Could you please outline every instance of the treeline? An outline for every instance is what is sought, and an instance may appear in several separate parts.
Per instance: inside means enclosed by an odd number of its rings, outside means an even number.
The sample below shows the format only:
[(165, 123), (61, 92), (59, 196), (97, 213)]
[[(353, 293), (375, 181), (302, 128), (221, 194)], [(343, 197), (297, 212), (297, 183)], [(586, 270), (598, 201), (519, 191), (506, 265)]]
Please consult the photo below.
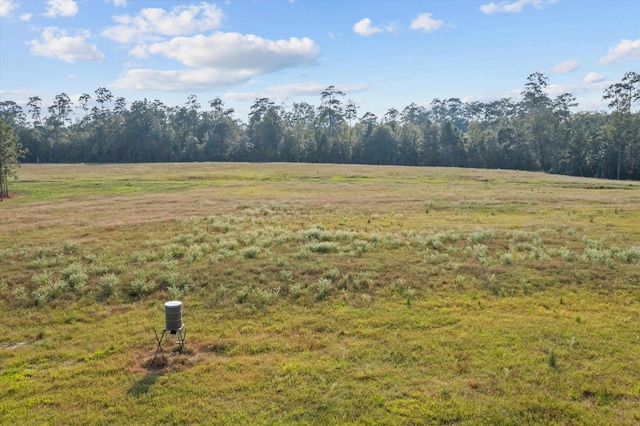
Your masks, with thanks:
[(513, 169), (615, 179), (640, 179), (640, 114), (633, 112), (632, 105), (640, 99), (640, 75), (629, 71), (620, 82), (608, 87), (602, 95), (612, 109), (608, 112), (570, 112), (576, 106), (575, 97), (569, 92), (553, 98), (547, 96), (548, 78), (544, 73), (533, 73), (527, 79), (521, 100), (516, 102), (509, 98), (491, 102), (462, 102), (457, 98), (432, 100), (429, 108), (411, 103), (401, 111), (391, 108), (381, 118), (369, 112), (359, 115), (357, 106), (332, 85), (320, 94), (320, 104), (296, 103), (289, 107), (280, 106), (266, 98), (256, 99), (245, 122), (238, 120), (219, 98), (211, 100), (204, 109), (196, 95), (190, 95), (183, 106), (169, 107), (160, 101), (136, 100), (129, 104), (123, 97), (115, 97), (107, 88), (99, 88), (93, 95), (83, 94), (75, 106), (65, 92), (56, 96), (44, 113), (40, 97), (30, 97), (26, 111), (12, 100), (0, 103), (0, 119), (9, 124), (27, 152), (22, 161), (54, 163), (109, 163), (221, 161), (355, 163), (424, 166), (448, 166)]

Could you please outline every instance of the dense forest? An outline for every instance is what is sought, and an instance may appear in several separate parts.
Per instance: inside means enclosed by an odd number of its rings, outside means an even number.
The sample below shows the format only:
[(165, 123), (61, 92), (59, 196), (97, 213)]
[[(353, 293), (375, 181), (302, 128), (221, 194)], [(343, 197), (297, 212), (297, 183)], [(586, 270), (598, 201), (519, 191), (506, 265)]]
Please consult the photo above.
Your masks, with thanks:
[(44, 113), (39, 96), (30, 97), (25, 111), (15, 101), (0, 102), (0, 119), (12, 127), (26, 151), (23, 162), (99, 163), (221, 161), (356, 163), (515, 169), (591, 177), (640, 180), (640, 114), (632, 108), (640, 99), (640, 74), (628, 71), (621, 80), (605, 89), (602, 97), (609, 102), (609, 112), (571, 112), (577, 105), (574, 96), (568, 92), (552, 99), (546, 92), (549, 82), (544, 72), (529, 75), (520, 101), (507, 98), (491, 102), (462, 102), (458, 99), (434, 99), (428, 107), (411, 103), (401, 111), (391, 108), (381, 118), (370, 112), (358, 115), (358, 106), (332, 85), (321, 92), (318, 106), (300, 102), (287, 107), (278, 105), (266, 98), (256, 99), (245, 123), (234, 116), (234, 110), (226, 108), (220, 97), (207, 102), (208, 108), (203, 108), (196, 95), (189, 95), (184, 106), (170, 107), (160, 101), (136, 100), (128, 104), (124, 98), (114, 96), (107, 88), (98, 88), (93, 95), (83, 94), (75, 106), (66, 93), (58, 94)]

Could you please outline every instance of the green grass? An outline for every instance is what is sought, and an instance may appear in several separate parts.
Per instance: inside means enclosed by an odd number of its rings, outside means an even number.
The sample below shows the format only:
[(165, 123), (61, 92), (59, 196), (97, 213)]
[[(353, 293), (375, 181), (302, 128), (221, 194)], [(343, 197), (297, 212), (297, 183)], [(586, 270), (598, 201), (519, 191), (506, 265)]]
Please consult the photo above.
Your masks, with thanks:
[[(0, 286), (3, 332), (0, 336), (0, 424), (159, 424), (637, 424), (640, 420), (640, 370), (636, 367), (640, 344), (640, 184), (528, 173), (428, 168), (288, 164), (203, 164), (179, 164), (78, 166), (23, 165), (19, 181), (12, 183), (13, 198), (0, 204), (0, 255), (3, 265)], [(156, 346), (153, 328), (160, 331), (164, 324), (163, 301), (179, 298), (184, 302), (186, 353), (173, 352), (175, 337), (170, 336), (153, 368), (149, 364)]]

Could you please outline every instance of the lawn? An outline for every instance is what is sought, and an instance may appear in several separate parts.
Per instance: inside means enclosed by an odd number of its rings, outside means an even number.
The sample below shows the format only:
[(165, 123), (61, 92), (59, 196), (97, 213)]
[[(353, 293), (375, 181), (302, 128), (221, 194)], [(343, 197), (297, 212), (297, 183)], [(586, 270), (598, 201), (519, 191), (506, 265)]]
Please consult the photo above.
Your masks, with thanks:
[[(0, 307), (3, 311), (0, 339), (0, 424), (639, 424), (640, 411), (640, 184), (513, 171), (382, 166), (293, 164), (187, 163), (132, 165), (23, 165), (11, 186), (12, 198), (0, 204)], [(171, 335), (154, 362), (155, 334), (164, 328), (164, 301), (181, 299), (187, 336), (184, 354), (177, 352)]]

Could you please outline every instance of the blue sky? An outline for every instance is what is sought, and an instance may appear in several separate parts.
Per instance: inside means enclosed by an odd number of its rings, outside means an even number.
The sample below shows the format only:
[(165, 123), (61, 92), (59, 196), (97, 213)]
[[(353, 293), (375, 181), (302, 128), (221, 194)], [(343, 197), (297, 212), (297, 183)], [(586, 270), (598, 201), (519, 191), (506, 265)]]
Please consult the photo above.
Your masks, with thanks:
[(286, 107), (298, 101), (319, 105), (321, 90), (332, 84), (357, 104), (359, 117), (370, 111), (381, 117), (390, 108), (401, 110), (411, 103), (428, 106), (434, 98), (459, 98), (465, 101), (488, 101), (506, 97), (518, 99), (528, 75), (539, 70), (549, 76), (551, 97), (569, 91), (577, 97), (580, 110), (605, 110), (602, 94), (605, 87), (620, 80), (626, 71), (640, 71), (640, 0), (270, 0), (197, 1), (193, 0), (0, 0), (0, 99), (25, 104), (30, 96), (40, 95), (46, 108), (56, 94), (65, 92), (75, 101), (83, 92), (92, 95), (98, 87), (107, 87), (115, 95), (131, 100), (158, 99), (168, 105), (183, 105), (189, 94), (196, 94), (203, 105), (217, 96), (236, 111), (236, 116), (244, 121), (255, 98), (266, 97)]

